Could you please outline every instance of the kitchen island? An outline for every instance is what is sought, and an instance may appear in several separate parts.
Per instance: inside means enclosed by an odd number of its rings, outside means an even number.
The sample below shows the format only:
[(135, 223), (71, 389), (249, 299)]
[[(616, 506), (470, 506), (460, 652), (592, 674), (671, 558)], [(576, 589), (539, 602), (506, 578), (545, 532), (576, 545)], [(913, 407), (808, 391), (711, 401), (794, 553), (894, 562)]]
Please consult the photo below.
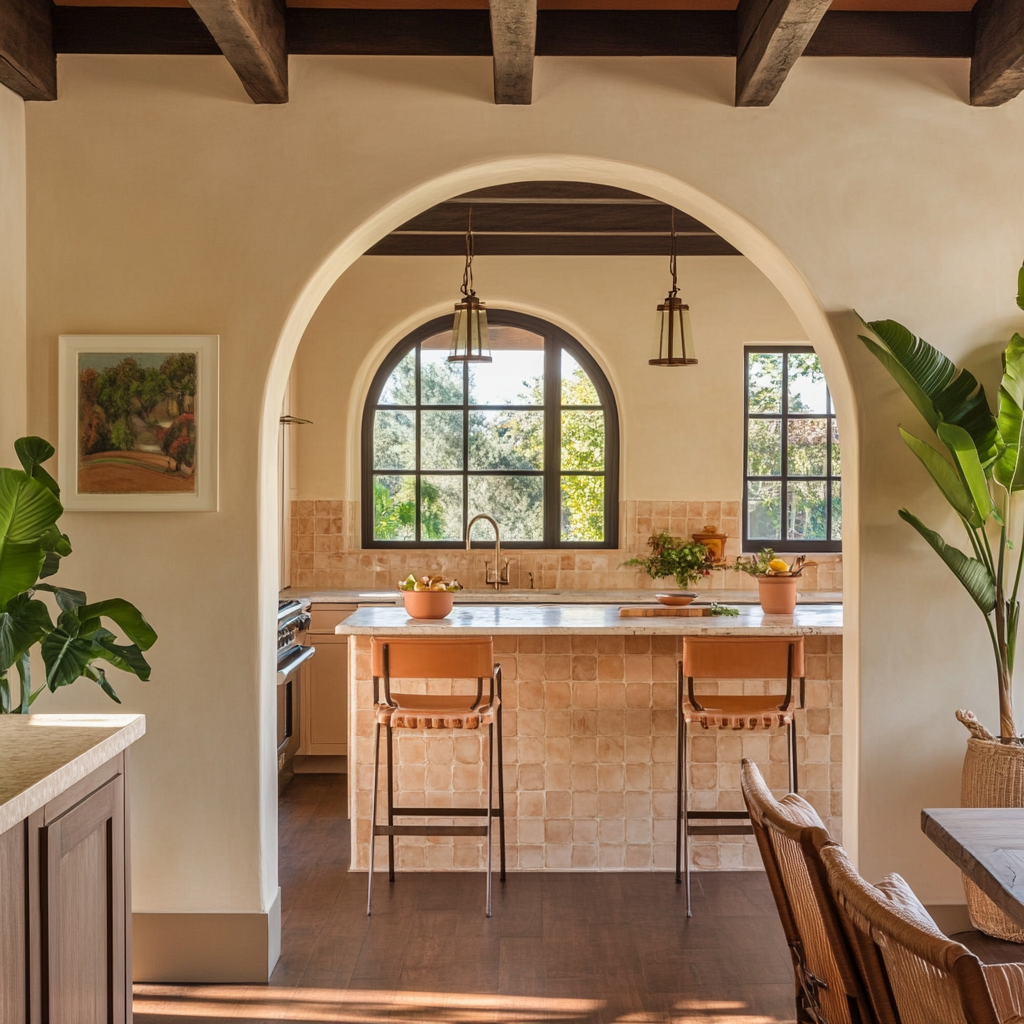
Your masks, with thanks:
[[(492, 635), (503, 678), (508, 865), (513, 870), (670, 870), (674, 859), (676, 671), (684, 635), (802, 635), (806, 637), (806, 709), (797, 713), (800, 788), (838, 839), (841, 835), (842, 723), (842, 605), (807, 602), (789, 616), (765, 616), (757, 605), (741, 606), (737, 617), (669, 618), (620, 618), (617, 606), (566, 604), (457, 606), (445, 620), (413, 620), (399, 607), (361, 608), (336, 628), (350, 637), (350, 802), (353, 869), (367, 868), (373, 749), (373, 724), (369, 637), (395, 635)], [(479, 805), (484, 780), (481, 735), (400, 731), (396, 735), (396, 803), (442, 807)], [(729, 733), (712, 730), (691, 736), (691, 809), (741, 810), (740, 758), (755, 759), (776, 791), (786, 786), (786, 740), (783, 732)], [(476, 869), (483, 864), (481, 843), (474, 838), (402, 838), (397, 844), (397, 867), (406, 870)], [(699, 869), (760, 868), (758, 851), (749, 836), (696, 837), (692, 844), (693, 865)], [(703, 684), (727, 692), (765, 692), (766, 680)], [(429, 692), (451, 692), (451, 683), (432, 683)], [(423, 682), (402, 686), (424, 692)]]

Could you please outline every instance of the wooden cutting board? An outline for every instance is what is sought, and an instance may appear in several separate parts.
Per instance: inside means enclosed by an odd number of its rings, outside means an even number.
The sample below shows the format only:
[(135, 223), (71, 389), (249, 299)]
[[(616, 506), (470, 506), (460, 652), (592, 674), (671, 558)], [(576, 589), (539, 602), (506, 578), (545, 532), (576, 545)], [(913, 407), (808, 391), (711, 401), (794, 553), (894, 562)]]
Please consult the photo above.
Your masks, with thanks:
[(620, 606), (619, 611), (619, 617), (659, 617), (663, 616), (684, 617), (701, 617), (710, 616), (712, 610), (706, 606), (668, 606), (660, 605), (648, 605)]

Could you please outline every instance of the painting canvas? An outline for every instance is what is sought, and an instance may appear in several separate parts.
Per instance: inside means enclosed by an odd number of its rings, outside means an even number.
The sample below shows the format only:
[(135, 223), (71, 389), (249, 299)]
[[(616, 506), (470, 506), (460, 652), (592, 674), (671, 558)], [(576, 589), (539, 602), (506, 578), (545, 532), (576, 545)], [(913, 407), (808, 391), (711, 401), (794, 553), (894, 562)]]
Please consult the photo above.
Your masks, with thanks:
[(60, 463), (64, 504), (69, 508), (119, 509), (123, 510), (206, 509), (216, 506), (216, 447), (211, 443), (216, 433), (216, 338), (203, 336), (79, 337), (61, 338), (62, 421)]

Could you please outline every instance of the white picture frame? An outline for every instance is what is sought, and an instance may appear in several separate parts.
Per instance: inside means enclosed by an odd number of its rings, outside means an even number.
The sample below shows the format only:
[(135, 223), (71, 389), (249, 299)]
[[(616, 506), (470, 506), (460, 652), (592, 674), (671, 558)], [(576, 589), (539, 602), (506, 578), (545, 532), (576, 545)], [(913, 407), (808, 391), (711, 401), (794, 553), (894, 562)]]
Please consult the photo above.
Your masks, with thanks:
[[(59, 340), (59, 395), (58, 476), (64, 508), (76, 511), (216, 511), (218, 507), (218, 459), (219, 335), (60, 335)], [(134, 366), (126, 366), (127, 382), (116, 395), (109, 370), (131, 356)], [(188, 373), (194, 367), (194, 380)]]

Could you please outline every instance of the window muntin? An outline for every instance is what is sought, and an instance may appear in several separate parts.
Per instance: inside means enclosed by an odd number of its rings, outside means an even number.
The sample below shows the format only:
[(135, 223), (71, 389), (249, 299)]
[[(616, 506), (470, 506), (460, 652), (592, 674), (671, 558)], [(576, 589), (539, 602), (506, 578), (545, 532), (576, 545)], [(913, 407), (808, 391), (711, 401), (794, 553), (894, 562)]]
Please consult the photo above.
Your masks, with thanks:
[(819, 361), (812, 348), (805, 346), (749, 347), (745, 350), (745, 417), (743, 531), (743, 551), (772, 547), (782, 551), (840, 551), (842, 532), (840, 446), (834, 409)]
[[(433, 320), (402, 340), (378, 372), (370, 389), (363, 421), (363, 547), (458, 547), (464, 534), (464, 524), (481, 511), (495, 516), (502, 530), (502, 542), (514, 547), (617, 547), (618, 422), (610, 386), (595, 362), (576, 340), (553, 325), (524, 314), (491, 311), (492, 364), (447, 363), (452, 316)], [(474, 539), (490, 541), (491, 531), (483, 522), (474, 528)]]

